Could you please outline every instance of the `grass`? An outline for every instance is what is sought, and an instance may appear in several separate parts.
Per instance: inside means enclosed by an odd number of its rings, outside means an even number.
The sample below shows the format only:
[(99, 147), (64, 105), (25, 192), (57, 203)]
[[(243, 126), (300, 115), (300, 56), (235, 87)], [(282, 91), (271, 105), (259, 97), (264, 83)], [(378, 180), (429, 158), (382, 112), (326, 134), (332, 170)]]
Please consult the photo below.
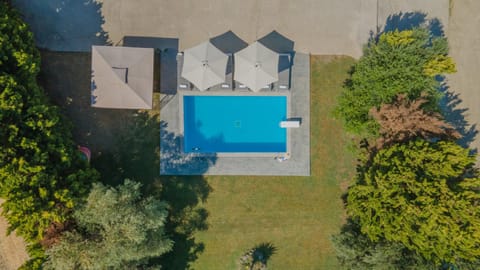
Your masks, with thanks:
[(311, 62), (312, 71), (311, 86), (311, 157), (312, 177), (207, 176), (206, 180), (212, 189), (203, 207), (210, 213), (207, 220), (208, 229), (195, 233), (195, 238), (204, 244), (205, 249), (193, 263), (192, 269), (236, 269), (238, 259), (242, 253), (261, 243), (271, 243), (277, 250), (268, 263), (270, 269), (337, 269), (337, 262), (329, 238), (333, 234), (338, 232), (343, 220), (342, 202), (340, 198), (342, 182), (348, 181), (354, 170), (354, 156), (346, 150), (347, 139), (339, 122), (331, 118), (331, 113), (337, 96), (341, 90), (341, 86), (353, 61), (350, 57), (337, 57), (313, 56)]
[[(92, 109), (88, 102), (90, 79), (88, 55), (70, 53), (66, 54), (42, 52), (43, 84), (53, 99), (74, 123), (74, 136), (78, 143), (90, 147), (93, 154), (92, 163), (102, 174), (104, 182), (114, 184), (120, 183), (124, 177), (145, 183), (145, 191), (169, 202), (171, 214), (167, 229), (175, 242), (174, 251), (159, 259), (163, 269), (236, 269), (239, 257), (249, 249), (264, 243), (273, 245), (275, 252), (268, 261), (269, 269), (335, 269), (338, 265), (329, 239), (331, 235), (338, 232), (344, 219), (344, 213), (340, 197), (343, 189), (356, 169), (354, 155), (346, 149), (349, 141), (342, 128), (340, 122), (333, 119), (331, 113), (348, 71), (354, 60), (348, 57), (332, 56), (312, 56), (311, 61), (311, 177), (202, 176), (184, 177), (160, 177), (158, 155), (159, 127), (158, 116), (122, 110), (110, 110)], [(58, 76), (58, 70), (62, 70), (62, 76)]]

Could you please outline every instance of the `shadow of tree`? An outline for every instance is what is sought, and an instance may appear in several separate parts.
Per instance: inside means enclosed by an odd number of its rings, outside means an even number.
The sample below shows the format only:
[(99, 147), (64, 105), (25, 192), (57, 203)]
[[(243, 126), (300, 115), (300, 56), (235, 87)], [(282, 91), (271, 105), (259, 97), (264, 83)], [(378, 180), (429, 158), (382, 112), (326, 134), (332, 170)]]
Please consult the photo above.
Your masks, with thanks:
[(266, 242), (268, 243), (262, 243), (254, 247), (254, 261), (256, 260), (261, 261), (266, 264), (271, 257), (273, 255), (276, 253), (277, 249), (272, 243)]
[[(42, 51), (42, 72), (40, 80), (49, 96), (55, 104), (61, 107), (64, 112), (73, 123), (75, 139), (78, 143), (89, 147), (92, 151), (92, 158), (91, 163), (102, 175), (102, 182), (115, 186), (123, 182), (123, 178), (129, 178), (143, 183), (144, 192), (149, 195), (156, 196), (170, 204), (170, 213), (168, 222), (166, 226), (171, 237), (175, 241), (174, 250), (163, 258), (152, 259), (152, 264), (161, 262), (165, 269), (188, 269), (191, 262), (195, 260), (203, 248), (203, 243), (197, 243), (193, 235), (195, 231), (206, 229), (207, 211), (200, 206), (206, 200), (211, 189), (206, 180), (201, 176), (184, 177), (174, 176), (160, 176), (160, 132), (164, 136), (162, 140), (170, 138), (174, 141), (165, 141), (171, 151), (179, 151), (178, 144), (181, 138), (166, 130), (166, 123), (161, 125), (158, 114), (128, 110), (99, 109), (90, 107), (90, 53), (80, 53), (50, 52)], [(209, 165), (216, 160), (213, 156), (203, 162), (197, 159), (199, 172), (207, 170)], [(170, 163), (180, 163), (182, 168), (189, 168), (191, 159), (186, 159), (183, 164), (180, 160), (171, 160)], [(170, 156), (173, 158), (182, 155), (178, 152)]]
[(276, 254), (277, 248), (271, 243), (267, 242), (263, 243), (257, 245), (253, 248), (249, 250), (244, 254), (240, 258), (240, 265), (241, 269), (256, 270), (263, 270), (267, 269), (267, 264), (272, 255)]
[[(124, 128), (118, 132), (114, 149), (96, 158), (92, 163), (102, 174), (103, 182), (113, 185), (118, 185), (126, 178), (142, 182), (145, 194), (157, 197), (169, 203), (169, 215), (165, 230), (174, 242), (173, 250), (160, 258), (150, 259), (149, 266), (161, 264), (163, 269), (189, 269), (190, 265), (204, 249), (203, 243), (199, 243), (195, 240), (194, 233), (208, 228), (206, 221), (209, 213), (201, 205), (207, 198), (212, 189), (203, 176), (182, 177), (178, 176), (160, 176), (160, 152), (159, 141), (163, 140), (163, 145), (171, 146), (162, 148), (162, 152), (170, 152), (167, 156), (172, 164), (178, 165), (182, 168), (190, 165), (191, 159), (185, 159), (177, 147), (181, 138), (165, 130), (166, 123), (160, 122), (158, 114), (152, 115), (145, 112), (138, 112), (129, 119)], [(198, 167), (206, 170), (214, 157), (194, 161)]]
[[(439, 105), (445, 120), (455, 128), (463, 137), (457, 141), (460, 145), (467, 148), (474, 140), (478, 132), (476, 125), (470, 125), (465, 118), (465, 113), (469, 110), (466, 108), (459, 108), (461, 101), (458, 94), (450, 90), (443, 76), (438, 76), (437, 79), (439, 86), (438, 90), (441, 94)], [(401, 13), (390, 15), (387, 19), (383, 31), (375, 35), (371, 32), (371, 39), (377, 39), (382, 33), (397, 30), (407, 30), (418, 27), (424, 27), (429, 30), (430, 34), (435, 37), (443, 37), (445, 33), (442, 24), (438, 18), (427, 19), (427, 14), (422, 12), (409, 12)], [(351, 81), (347, 79), (343, 85), (347, 88), (351, 86)], [(350, 75), (354, 72), (354, 67), (351, 68)], [(477, 153), (477, 149), (472, 149), (472, 153)]]
[(34, 34), (37, 46), (41, 48), (58, 51), (90, 51), (92, 45), (103, 45), (108, 43), (108, 34), (103, 30), (102, 26), (105, 22), (104, 18), (101, 13), (102, 3), (95, 0), (44, 0), (40, 1), (22, 0), (13, 0), (12, 3), (21, 13), (24, 19), (29, 25)]
[(139, 112), (137, 113), (132, 113), (129, 118), (123, 118), (124, 126), (115, 132), (117, 136), (113, 138), (114, 142), (113, 147), (107, 150), (97, 157), (92, 158), (92, 165), (101, 172), (104, 183), (115, 186), (115, 185), (123, 183), (123, 179), (127, 178), (136, 181), (142, 182), (147, 188), (159, 179), (159, 147), (158, 143), (159, 139), (159, 115), (150, 115), (146, 112)]
[[(442, 83), (440, 90), (442, 96), (439, 102), (439, 105), (442, 111), (442, 113), (446, 121), (454, 127), (462, 136), (457, 142), (463, 147), (468, 148), (475, 139), (478, 133), (478, 131), (475, 124), (471, 126), (465, 118), (465, 113), (469, 110), (466, 108), (458, 108), (462, 101), (459, 97), (459, 94), (455, 93), (449, 89), (449, 87), (446, 83)], [(478, 149), (471, 149), (472, 153), (477, 153)]]
[(434, 36), (444, 36), (444, 32), (442, 24), (438, 18), (427, 19), (427, 14), (423, 12), (401, 12), (394, 14), (390, 15), (387, 19), (382, 33), (396, 30), (400, 31), (407, 30), (418, 27), (426, 27), (430, 32)]
[(161, 258), (152, 261), (158, 262), (162, 265), (162, 269), (169, 269), (176, 270), (191, 269), (191, 263), (197, 259), (199, 254), (204, 251), (204, 244), (200, 243), (195, 240), (194, 233), (208, 228), (206, 221), (208, 214), (205, 208), (198, 205), (205, 201), (212, 190), (203, 176), (161, 176), (160, 183), (162, 187), (161, 198), (169, 202), (170, 210), (169, 222), (166, 229), (171, 236), (174, 242), (174, 246), (172, 251)]
[[(160, 174), (165, 175), (201, 175), (206, 172), (209, 167), (215, 164), (217, 158), (215, 154), (203, 155), (198, 155), (195, 153), (184, 153), (182, 149), (183, 136), (177, 135), (167, 130), (168, 124), (164, 121), (160, 121), (160, 140), (161, 150), (160, 154), (161, 158), (160, 165)], [(196, 138), (199, 140), (204, 140), (201, 138)], [(199, 133), (198, 136), (202, 136)]]
[(91, 69), (91, 54), (83, 52), (52, 52), (43, 50), (41, 53), (41, 70), (38, 78), (39, 82), (44, 88), (48, 96), (56, 105), (60, 107), (69, 120), (74, 123), (73, 128), (73, 133), (75, 141), (80, 144), (89, 147), (92, 152), (92, 156), (96, 157), (115, 148), (114, 141), (112, 138), (116, 138), (118, 133), (132, 117), (134, 111), (130, 110), (123, 110), (101, 109), (91, 107), (92, 98), (91, 91), (92, 84), (91, 79), (92, 74)]
[(209, 194), (212, 190), (205, 178), (201, 175), (209, 169), (216, 161), (216, 155), (202, 156), (198, 156), (193, 153), (184, 153), (181, 148), (183, 137), (175, 134), (167, 130), (168, 124), (162, 120), (158, 125), (160, 128), (160, 173), (162, 174), (175, 172), (179, 174), (186, 171), (193, 172), (199, 175), (185, 176), (172, 175), (170, 176), (163, 176), (156, 182), (157, 186), (161, 186), (161, 198), (169, 202), (170, 206), (170, 214), (167, 229), (175, 243), (172, 251), (155, 261), (160, 263), (164, 269), (190, 269), (191, 263), (197, 259), (199, 254), (204, 251), (204, 244), (195, 242), (194, 232), (208, 229), (206, 221), (209, 213), (200, 205), (205, 202)]

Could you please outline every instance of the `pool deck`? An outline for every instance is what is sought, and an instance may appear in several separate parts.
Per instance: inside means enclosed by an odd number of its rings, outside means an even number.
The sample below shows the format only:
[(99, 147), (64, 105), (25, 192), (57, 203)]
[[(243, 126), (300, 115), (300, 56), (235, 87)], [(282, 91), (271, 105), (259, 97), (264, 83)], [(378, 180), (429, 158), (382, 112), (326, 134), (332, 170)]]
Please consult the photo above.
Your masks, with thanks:
[[(248, 155), (244, 154), (236, 157), (220, 155), (205, 157), (200, 157), (193, 154), (182, 153), (180, 144), (182, 140), (180, 114), (180, 103), (182, 94), (177, 94), (161, 109), (160, 118), (165, 127), (161, 129), (160, 151), (161, 175), (281, 175), (310, 176), (310, 62), (308, 54), (297, 53), (293, 59), (290, 95), (289, 101), (289, 118), (301, 118), (301, 128), (288, 129), (290, 158), (282, 162), (277, 161), (271, 156), (259, 156), (255, 154)], [(257, 95), (278, 95), (277, 92), (250, 93)], [(173, 155), (180, 162), (172, 162)]]

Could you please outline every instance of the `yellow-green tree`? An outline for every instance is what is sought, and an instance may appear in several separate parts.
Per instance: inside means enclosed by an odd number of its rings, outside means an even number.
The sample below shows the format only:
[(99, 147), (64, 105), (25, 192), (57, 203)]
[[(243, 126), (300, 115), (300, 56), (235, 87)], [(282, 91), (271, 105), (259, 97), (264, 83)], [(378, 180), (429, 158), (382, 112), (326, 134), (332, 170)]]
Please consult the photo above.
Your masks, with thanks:
[(370, 162), (360, 168), (354, 185), (349, 189), (347, 199), (347, 211), (360, 226), (361, 232), (365, 234), (373, 241), (381, 239), (402, 244), (407, 248), (415, 251), (426, 259), (438, 263), (454, 263), (460, 260), (471, 261), (480, 259), (480, 180), (473, 166), (476, 158), (468, 153), (468, 149), (464, 149), (453, 142), (431, 142), (418, 139), (402, 144), (397, 144), (379, 151)]
[(49, 103), (44, 92), (36, 83), (40, 65), (39, 53), (34, 44), (32, 34), (15, 10), (2, 1), (0, 5), (0, 172), (0, 197), (4, 198), (3, 213), (10, 225), (9, 231), (15, 231), (29, 243), (30, 256), (33, 260), (24, 268), (31, 269), (40, 268), (42, 251), (39, 245), (44, 233), (52, 223), (61, 223), (67, 220), (71, 211), (80, 198), (86, 196), (91, 182), (98, 178), (97, 172), (89, 167), (79, 157), (68, 125), (55, 106)]
[(332, 236), (332, 243), (336, 252), (337, 258), (343, 269), (368, 270), (382, 270), (391, 269), (414, 270), (441, 270), (440, 265), (434, 263), (425, 259), (414, 251), (407, 249), (402, 243), (387, 241), (383, 238), (373, 242), (369, 237), (360, 231), (360, 226), (350, 219), (348, 219), (346, 224), (342, 228), (339, 234)]

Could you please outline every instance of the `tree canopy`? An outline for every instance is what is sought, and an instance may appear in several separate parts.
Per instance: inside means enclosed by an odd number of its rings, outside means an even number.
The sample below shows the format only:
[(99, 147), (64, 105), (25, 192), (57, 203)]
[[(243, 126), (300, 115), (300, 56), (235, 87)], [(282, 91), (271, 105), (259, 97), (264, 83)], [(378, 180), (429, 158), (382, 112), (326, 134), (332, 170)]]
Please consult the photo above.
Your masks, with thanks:
[(414, 251), (408, 249), (400, 243), (387, 241), (383, 238), (373, 242), (369, 237), (360, 231), (360, 226), (350, 219), (349, 219), (342, 229), (341, 233), (337, 234), (332, 237), (332, 242), (336, 252), (338, 260), (344, 269), (361, 270), (382, 270), (393, 269), (416, 270), (439, 270), (439, 265), (425, 259)]
[[(51, 105), (42, 89), (36, 84), (40, 65), (39, 53), (35, 46), (32, 34), (15, 10), (3, 1), (0, 5), (0, 140), (2, 144), (0, 151), (0, 196), (6, 200), (3, 205), (3, 215), (8, 219), (10, 232), (14, 230), (30, 244), (29, 250), (32, 259), (41, 255), (37, 247), (45, 231), (51, 224), (64, 222), (79, 199), (87, 194), (90, 183), (98, 178), (97, 172), (89, 167), (80, 157), (73, 142), (69, 124), (62, 116), (57, 107)], [(38, 267), (38, 264), (28, 266), (32, 268)]]
[(131, 269), (153, 257), (157, 257), (171, 250), (173, 243), (165, 236), (164, 227), (168, 213), (166, 203), (152, 197), (143, 198), (140, 190), (141, 184), (132, 181), (126, 180), (124, 184), (116, 188), (105, 186), (101, 184), (94, 184), (85, 205), (76, 210), (74, 215), (77, 226), (75, 230), (65, 233), (60, 242), (52, 246), (47, 252), (49, 258), (45, 265), (45, 269)]
[(377, 38), (372, 38), (364, 49), (364, 54), (353, 67), (349, 81), (345, 84), (345, 88), (340, 97), (336, 113), (343, 122), (348, 131), (369, 136), (377, 134), (378, 125), (369, 114), (369, 110), (373, 107), (378, 107), (382, 104), (392, 103), (397, 95), (404, 94), (411, 100), (418, 98), (425, 92), (424, 96), (428, 101), (425, 107), (431, 110), (435, 110), (439, 94), (437, 90), (439, 84), (435, 77), (440, 74), (455, 72), (455, 66), (451, 58), (447, 57), (448, 51), (447, 40), (443, 37), (433, 37), (428, 30), (421, 28), (410, 30), (385, 32)]
[(355, 184), (348, 190), (347, 211), (359, 224), (362, 230), (373, 242), (383, 238), (389, 241), (398, 242), (428, 259), (438, 263), (442, 262), (453, 263), (462, 259), (468, 261), (480, 258), (480, 196), (480, 180), (473, 168), (475, 157), (469, 154), (468, 149), (464, 149), (453, 142), (434, 142), (418, 139), (401, 144), (395, 144), (378, 152), (369, 164), (360, 167)]
[(379, 132), (380, 137), (377, 140), (375, 148), (379, 149), (396, 142), (404, 142), (414, 138), (433, 139), (441, 139), (452, 140), (461, 138), (460, 133), (453, 128), (454, 127), (444, 121), (440, 113), (431, 112), (427, 112), (420, 107), (429, 101), (421, 97), (412, 101), (408, 100), (404, 95), (398, 95), (394, 103), (381, 105), (379, 109), (374, 107), (370, 109), (370, 115), (376, 120), (380, 127)]
[(455, 72), (455, 64), (448, 54), (448, 45), (445, 37), (434, 36), (426, 28), (415, 28), (410, 30), (385, 32), (371, 39), (364, 50), (364, 54), (352, 68), (350, 79), (346, 82), (335, 112), (348, 131), (360, 136), (364, 146), (369, 146), (374, 138), (376, 145), (367, 148), (367, 155), (362, 151), (355, 182), (348, 190), (346, 198), (346, 208), (355, 226), (347, 225), (341, 233), (333, 238), (341, 263), (352, 269), (405, 269), (418, 263), (420, 269), (430, 269), (455, 265), (467, 269), (474, 269), (480, 263), (480, 183), (478, 171), (474, 168), (475, 158), (468, 150), (453, 142), (461, 136), (451, 125), (444, 121), (438, 103), (440, 82), (443, 74)]

